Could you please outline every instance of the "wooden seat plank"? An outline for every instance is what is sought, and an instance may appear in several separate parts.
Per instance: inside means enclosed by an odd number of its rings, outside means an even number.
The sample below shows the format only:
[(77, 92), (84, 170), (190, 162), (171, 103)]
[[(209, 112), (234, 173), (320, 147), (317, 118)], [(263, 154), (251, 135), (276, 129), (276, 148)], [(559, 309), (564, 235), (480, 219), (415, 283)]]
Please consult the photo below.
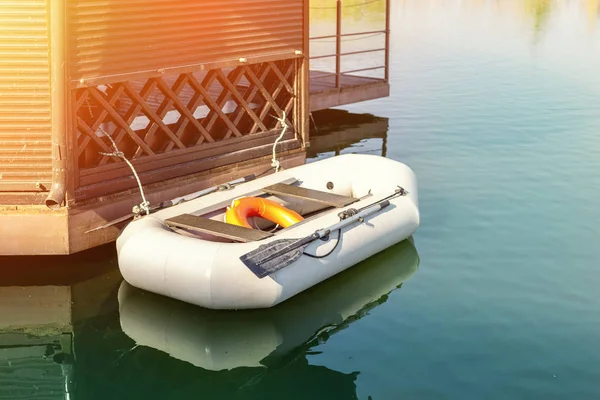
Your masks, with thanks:
[(220, 237), (241, 242), (249, 242), (261, 240), (273, 236), (273, 233), (265, 232), (235, 225), (190, 214), (183, 214), (164, 220), (166, 226), (182, 228), (198, 232), (211, 234)]
[(269, 194), (274, 195), (289, 196), (312, 201), (338, 208), (344, 207), (359, 200), (353, 197), (340, 195), (301, 187), (287, 184), (278, 183), (264, 188), (261, 190)]

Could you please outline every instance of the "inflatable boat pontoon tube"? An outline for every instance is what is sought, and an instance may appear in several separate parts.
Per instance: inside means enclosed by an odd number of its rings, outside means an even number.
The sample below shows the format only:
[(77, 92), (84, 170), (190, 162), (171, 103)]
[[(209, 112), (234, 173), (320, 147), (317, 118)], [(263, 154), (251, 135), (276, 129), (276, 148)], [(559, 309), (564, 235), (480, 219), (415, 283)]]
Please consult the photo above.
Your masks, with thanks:
[[(125, 280), (133, 286), (207, 308), (222, 309), (266, 308), (274, 306), (373, 255), (411, 236), (419, 226), (417, 183), (413, 171), (404, 164), (381, 156), (350, 154), (329, 158), (286, 170), (238, 185), (227, 191), (216, 192), (148, 215), (132, 222), (125, 228), (117, 241), (119, 267)], [(174, 229), (168, 226), (168, 221), (175, 217), (189, 214), (224, 222), (226, 209), (235, 199), (262, 196), (273, 200), (303, 216), (304, 220), (284, 229), (278, 229), (261, 240), (238, 242), (209, 234)], [(373, 210), (370, 214), (337, 231), (333, 230), (308, 243), (291, 263), (262, 277), (257, 276), (243, 260), (250, 253), (254, 254), (260, 246), (273, 246), (276, 241), (287, 240), (291, 242), (312, 236), (323, 229), (344, 222), (340, 216), (349, 217), (361, 210)], [(353, 197), (356, 201), (344, 208), (326, 207), (323, 202), (287, 195), (267, 195), (264, 188), (282, 183), (339, 196)], [(267, 229), (273, 227), (254, 221), (260, 227)]]

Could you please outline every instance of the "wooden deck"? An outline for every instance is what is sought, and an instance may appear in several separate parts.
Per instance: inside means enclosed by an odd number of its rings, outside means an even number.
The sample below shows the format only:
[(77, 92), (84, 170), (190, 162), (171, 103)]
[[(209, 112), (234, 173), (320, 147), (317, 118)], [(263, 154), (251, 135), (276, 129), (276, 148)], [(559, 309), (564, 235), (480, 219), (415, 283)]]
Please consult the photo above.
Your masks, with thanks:
[(341, 74), (340, 87), (336, 89), (335, 75), (322, 76), (327, 73), (320, 71), (310, 70), (310, 112), (338, 106), (370, 100), (389, 96), (390, 88), (389, 83), (382, 79), (373, 78)]

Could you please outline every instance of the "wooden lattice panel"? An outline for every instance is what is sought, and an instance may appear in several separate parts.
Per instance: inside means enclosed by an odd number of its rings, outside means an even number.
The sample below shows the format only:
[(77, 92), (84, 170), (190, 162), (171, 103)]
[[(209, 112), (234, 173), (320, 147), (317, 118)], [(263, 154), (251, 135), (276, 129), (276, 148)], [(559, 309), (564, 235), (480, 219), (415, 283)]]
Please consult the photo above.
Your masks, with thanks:
[(294, 83), (296, 76), (296, 62), (292, 59), (251, 65), (243, 65), (230, 70), (219, 69), (174, 75), (88, 87), (75, 90), (74, 95), (77, 158), (79, 170), (89, 170), (111, 163), (123, 163), (121, 159), (101, 154), (113, 152), (111, 141), (106, 135), (110, 135), (121, 152), (130, 160), (155, 156), (173, 151), (189, 149), (233, 138), (244, 140), (245, 136), (281, 128), (281, 124), (273, 117), (281, 117), (285, 111), (288, 126), (293, 127)]

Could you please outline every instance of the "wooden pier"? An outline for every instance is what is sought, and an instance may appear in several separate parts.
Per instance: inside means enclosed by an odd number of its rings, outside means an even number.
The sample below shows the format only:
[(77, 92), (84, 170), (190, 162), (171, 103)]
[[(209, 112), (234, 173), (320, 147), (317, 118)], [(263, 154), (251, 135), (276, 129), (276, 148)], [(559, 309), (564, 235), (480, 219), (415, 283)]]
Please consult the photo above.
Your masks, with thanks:
[[(385, 23), (380, 29), (343, 33), (342, 25), (343, 0), (327, 0), (337, 12), (332, 35), (310, 37), (310, 0), (274, 0), (189, 3), (183, 0), (174, 0), (167, 5), (160, 0), (151, 0), (134, 5), (117, 0), (94, 2), (86, 0), (33, 0), (25, 6), (19, 2), (0, 3), (0, 12), (8, 21), (0, 27), (0, 255), (71, 254), (116, 240), (124, 224), (97, 230), (93, 229), (129, 213), (141, 200), (137, 182), (126, 158), (134, 168), (150, 205), (250, 174), (270, 174), (274, 141), (287, 125), (286, 135), (276, 147), (276, 157), (284, 169), (303, 164), (310, 144), (309, 123), (310, 111), (388, 96), (389, 0), (378, 0), (385, 5)], [(341, 49), (346, 37), (377, 34), (385, 39), (385, 45), (350, 51)], [(363, 53), (379, 53), (383, 58), (381, 65), (342, 69), (342, 58)], [(311, 54), (311, 44), (323, 39), (336, 41), (334, 54)], [(323, 68), (322, 59), (334, 59), (333, 68)], [(373, 70), (384, 71), (379, 78), (368, 75)]]
[(347, 75), (341, 76), (338, 84), (336, 84), (335, 76), (329, 75), (324, 75), (323, 72), (311, 70), (310, 91), (310, 111), (316, 111), (328, 108), (380, 98), (389, 96), (390, 88), (389, 84), (385, 79)]

